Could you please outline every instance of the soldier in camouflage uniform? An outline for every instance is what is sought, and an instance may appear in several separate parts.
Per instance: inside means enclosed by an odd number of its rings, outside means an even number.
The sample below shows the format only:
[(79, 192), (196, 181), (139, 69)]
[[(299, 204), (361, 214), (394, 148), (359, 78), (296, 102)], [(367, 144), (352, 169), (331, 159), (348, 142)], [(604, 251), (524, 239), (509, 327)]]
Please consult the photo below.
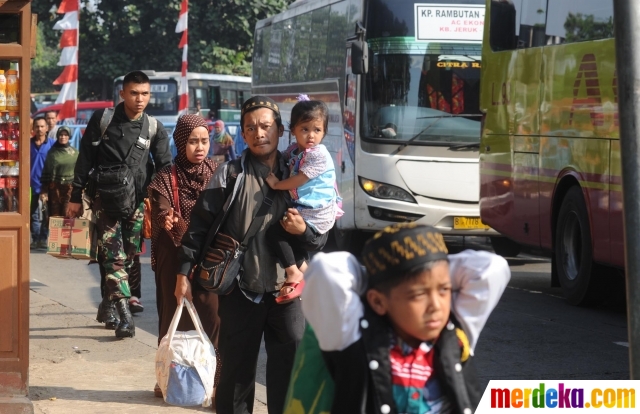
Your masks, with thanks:
[[(110, 167), (126, 164), (135, 178), (135, 200), (126, 199), (137, 207), (133, 213), (110, 215), (105, 211), (122, 211), (117, 206), (104, 204), (98, 195), (93, 202), (99, 246), (99, 260), (106, 271), (106, 291), (98, 310), (97, 320), (110, 329), (115, 329), (115, 337), (134, 337), (135, 328), (128, 301), (131, 294), (128, 279), (140, 241), (143, 219), (143, 199), (146, 194), (150, 176), (147, 166), (152, 155), (156, 170), (171, 164), (171, 157), (166, 130), (162, 124), (144, 113), (150, 98), (150, 84), (148, 76), (139, 70), (125, 75), (120, 96), (123, 100), (112, 112), (97, 111), (92, 115), (80, 143), (80, 151), (74, 172), (73, 189), (67, 211), (67, 217), (79, 217), (82, 212), (82, 193), (89, 180), (91, 171), (99, 170), (99, 166)], [(120, 319), (116, 318), (116, 309)]]

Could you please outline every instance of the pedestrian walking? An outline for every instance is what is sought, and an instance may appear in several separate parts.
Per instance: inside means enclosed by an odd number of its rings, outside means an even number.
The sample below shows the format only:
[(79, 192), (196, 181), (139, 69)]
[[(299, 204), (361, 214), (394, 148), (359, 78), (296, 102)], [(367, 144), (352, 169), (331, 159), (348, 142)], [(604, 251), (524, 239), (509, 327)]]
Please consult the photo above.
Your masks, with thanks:
[(309, 324), (294, 369), (296, 381), (292, 381), (284, 414), (309, 412), (312, 405), (315, 412), (354, 414), (423, 413), (473, 413), (483, 394), (473, 366), (474, 349), (480, 333), (506, 287), (510, 277), (509, 266), (504, 258), (488, 252), (468, 250), (458, 254), (449, 255), (442, 235), (433, 227), (411, 223), (391, 225), (377, 233), (366, 243), (362, 255), (366, 272), (355, 257), (347, 252), (321, 253), (315, 256), (305, 274), (306, 286), (302, 303), (303, 312)]
[(45, 114), (45, 118), (47, 125), (48, 132), (47, 133), (47, 137), (53, 139), (57, 139), (57, 133), (58, 127), (57, 123), (58, 121), (57, 116), (57, 112), (55, 111), (47, 111)]
[(41, 178), (42, 192), (41, 197), (44, 197), (47, 203), (49, 216), (65, 216), (70, 198), (72, 187), (72, 183), (74, 176), (74, 169), (78, 155), (78, 151), (69, 144), (71, 132), (67, 126), (61, 126), (57, 131), (57, 140), (49, 151), (46, 158)]
[[(144, 307), (141, 300), (142, 296), (141, 281), (142, 275), (141, 268), (140, 255), (146, 253), (146, 246), (142, 235), (140, 238), (140, 244), (136, 251), (130, 271), (128, 273), (128, 281), (131, 295), (128, 300), (130, 310), (132, 314), (139, 313), (144, 311)], [(103, 263), (99, 261), (90, 261), (90, 264), (98, 262), (101, 279), (101, 297), (103, 298), (108, 294), (106, 285), (107, 273)], [(150, 182), (155, 172), (155, 166), (151, 158), (147, 164), (147, 179), (145, 183), (146, 188)]]
[[(149, 198), (151, 202), (152, 227), (151, 248), (151, 267), (155, 273), (158, 320), (158, 344), (167, 333), (178, 304), (175, 297), (176, 279), (180, 264), (177, 258), (182, 239), (189, 226), (191, 213), (201, 192), (206, 188), (216, 168), (216, 164), (206, 156), (210, 146), (207, 122), (199, 115), (184, 115), (179, 119), (173, 134), (178, 153), (172, 166), (165, 167), (156, 174), (149, 187)], [(200, 318), (205, 332), (216, 349), (217, 363), (215, 387), (219, 381), (221, 361), (218, 352), (219, 319), (218, 314), (218, 296), (195, 284), (192, 288), (193, 303)], [(195, 330), (190, 315), (184, 312), (177, 329), (181, 331)], [(163, 397), (157, 383), (154, 391), (157, 397)]]
[(327, 130), (329, 110), (322, 101), (312, 101), (305, 95), (301, 95), (298, 102), (291, 111), (290, 129), (297, 141), (285, 151), (284, 157), (288, 162), (290, 177), (280, 181), (272, 172), (267, 178), (267, 182), (272, 189), (289, 191), (294, 207), (304, 220), (306, 224), (316, 236), (312, 245), (305, 244), (301, 237), (287, 232), (278, 222), (267, 230), (267, 238), (286, 273), (286, 280), (275, 303), (283, 303), (297, 299), (300, 295), (304, 286), (303, 273), (306, 269), (307, 251), (318, 251), (326, 244), (329, 230), (333, 227), (336, 217), (342, 215), (342, 210), (337, 206), (338, 199), (335, 180), (335, 170), (331, 156), (325, 146), (321, 144)]
[(31, 218), (31, 237), (32, 235), (31, 249), (40, 248), (45, 248), (47, 243), (48, 218), (45, 204), (41, 195), (42, 191), (41, 178), (48, 152), (52, 148), (56, 141), (55, 139), (47, 138), (47, 125), (44, 117), (39, 117), (34, 119), (33, 128), (33, 136), (30, 141), (30, 174), (31, 196), (30, 210)]
[(214, 122), (214, 128), (211, 134), (211, 142), (209, 152), (209, 156), (214, 159), (220, 157), (220, 162), (228, 161), (236, 159), (235, 146), (233, 137), (226, 131), (224, 122), (221, 119)]
[[(285, 280), (284, 270), (271, 254), (265, 234), (267, 228), (281, 221), (286, 231), (304, 236), (304, 241), (311, 241), (315, 236), (295, 209), (287, 212), (287, 192), (271, 190), (264, 179), (271, 171), (280, 179), (287, 179), (288, 169), (277, 149), (278, 141), (284, 131), (278, 106), (272, 99), (257, 95), (244, 102), (241, 112), (241, 125), (243, 137), (248, 147), (240, 159), (222, 164), (216, 170), (209, 184), (201, 194), (192, 212), (189, 227), (182, 240), (182, 247), (179, 253), (180, 267), (176, 288), (176, 296), (179, 302), (183, 297), (192, 300), (192, 289), (188, 279), (204, 245), (207, 234), (230, 194), (235, 190), (236, 196), (233, 206), (228, 212), (220, 232), (236, 240), (242, 240), (267, 194), (273, 194), (270, 206), (258, 230), (248, 243), (240, 274), (231, 293), (219, 297), (220, 333), (218, 343), (223, 364), (216, 396), (216, 412), (242, 414), (253, 412), (256, 367), (261, 341), (264, 335), (268, 363), (267, 386), (268, 411), (272, 414), (282, 414), (295, 352), (303, 333), (304, 323), (299, 300), (280, 305), (274, 302)], [(287, 221), (280, 220), (286, 212)]]
[[(98, 309), (97, 320), (110, 329), (115, 328), (115, 337), (134, 337), (135, 328), (128, 301), (131, 295), (128, 279), (140, 242), (143, 217), (143, 200), (147, 190), (149, 155), (153, 157), (156, 168), (161, 169), (171, 163), (167, 134), (162, 124), (144, 112), (150, 98), (150, 84), (148, 76), (139, 70), (125, 75), (120, 96), (124, 100), (113, 109), (98, 110), (92, 115), (80, 143), (80, 151), (75, 170), (72, 193), (67, 213), (68, 218), (82, 215), (82, 193), (89, 182), (96, 188), (92, 207), (95, 213), (99, 247), (98, 258), (106, 272), (106, 293)], [(116, 317), (114, 307), (120, 316)]]

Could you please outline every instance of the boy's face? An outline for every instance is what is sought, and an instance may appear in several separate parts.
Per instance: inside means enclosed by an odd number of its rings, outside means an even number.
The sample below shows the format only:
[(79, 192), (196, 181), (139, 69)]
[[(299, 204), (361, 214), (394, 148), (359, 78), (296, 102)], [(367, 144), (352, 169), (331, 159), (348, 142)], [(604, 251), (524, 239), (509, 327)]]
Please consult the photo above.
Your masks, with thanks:
[(448, 322), (451, 302), (451, 286), (448, 262), (443, 262), (436, 265), (429, 271), (425, 271), (395, 287), (387, 295), (372, 288), (367, 293), (367, 300), (374, 311), (380, 315), (387, 315), (395, 331), (405, 342), (415, 347), (425, 341), (435, 341)]

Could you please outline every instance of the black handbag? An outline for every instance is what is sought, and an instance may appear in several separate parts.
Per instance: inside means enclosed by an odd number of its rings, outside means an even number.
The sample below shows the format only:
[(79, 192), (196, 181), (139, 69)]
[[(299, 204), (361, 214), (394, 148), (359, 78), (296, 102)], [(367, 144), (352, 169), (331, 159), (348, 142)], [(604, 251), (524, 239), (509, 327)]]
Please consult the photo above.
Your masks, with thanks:
[(208, 233), (204, 249), (200, 256), (194, 278), (197, 283), (206, 290), (219, 295), (229, 294), (233, 290), (235, 278), (242, 272), (243, 258), (249, 244), (264, 222), (265, 216), (271, 207), (276, 192), (270, 187), (258, 211), (254, 217), (241, 243), (229, 236), (219, 231), (235, 200), (235, 191), (227, 201), (223, 214), (219, 214)]
[(96, 193), (100, 197), (101, 201), (102, 210), (108, 215), (115, 218), (126, 218), (131, 216), (137, 208), (136, 201), (136, 190), (135, 186), (134, 175), (130, 168), (125, 164), (119, 164), (108, 166), (98, 166), (95, 172), (95, 179)]

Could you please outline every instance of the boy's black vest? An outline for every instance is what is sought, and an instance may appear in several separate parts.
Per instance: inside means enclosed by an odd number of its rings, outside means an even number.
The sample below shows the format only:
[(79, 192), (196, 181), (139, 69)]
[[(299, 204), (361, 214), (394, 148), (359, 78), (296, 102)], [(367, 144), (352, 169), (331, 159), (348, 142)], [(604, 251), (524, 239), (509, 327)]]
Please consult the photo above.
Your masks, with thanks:
[[(326, 364), (335, 382), (335, 392), (331, 414), (398, 414), (393, 397), (390, 358), (390, 329), (386, 319), (376, 314), (365, 304), (365, 314), (360, 323), (361, 338), (343, 351), (323, 352)], [(453, 324), (443, 330), (434, 347), (434, 374), (438, 378), (440, 385), (453, 407), (453, 413), (469, 414), (474, 412), (481, 398), (482, 394), (473, 365), (471, 355), (465, 362), (461, 362), (462, 350), (454, 326), (461, 329), (452, 313), (451, 318)]]

